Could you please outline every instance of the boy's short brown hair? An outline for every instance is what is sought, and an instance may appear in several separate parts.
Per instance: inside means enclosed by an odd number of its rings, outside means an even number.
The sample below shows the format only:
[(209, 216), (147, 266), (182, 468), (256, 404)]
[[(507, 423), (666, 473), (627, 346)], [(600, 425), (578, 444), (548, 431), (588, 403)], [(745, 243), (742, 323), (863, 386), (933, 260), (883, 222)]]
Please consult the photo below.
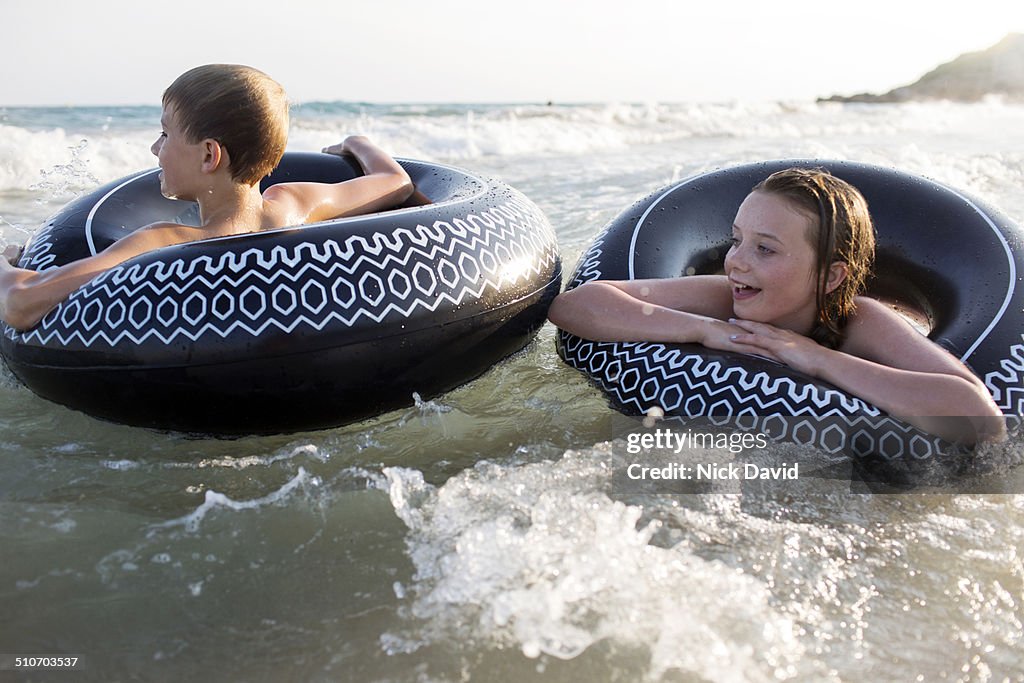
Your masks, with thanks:
[(253, 185), (275, 168), (283, 155), (287, 140), (289, 120), (288, 102), (284, 89), (266, 74), (247, 66), (222, 64), (210, 64), (191, 69), (177, 78), (163, 94), (163, 104), (173, 106), (177, 124), (193, 143), (209, 138), (217, 140), (228, 152), (232, 177), (237, 182)]

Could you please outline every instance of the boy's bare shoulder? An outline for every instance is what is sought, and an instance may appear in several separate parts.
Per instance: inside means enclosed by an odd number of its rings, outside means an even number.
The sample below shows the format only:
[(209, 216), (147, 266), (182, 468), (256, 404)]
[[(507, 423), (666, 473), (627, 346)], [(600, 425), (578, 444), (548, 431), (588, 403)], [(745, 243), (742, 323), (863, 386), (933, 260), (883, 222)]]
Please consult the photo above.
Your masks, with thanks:
[(198, 227), (171, 222), (156, 222), (146, 226), (139, 231), (153, 239), (162, 240), (167, 240), (169, 244), (200, 239), (204, 236), (209, 235), (208, 231)]
[(262, 194), (265, 218), (270, 225), (264, 225), (264, 228), (303, 224), (307, 222), (309, 212), (316, 202), (308, 196), (310, 191), (303, 191), (303, 186), (320, 185), (316, 183), (280, 183), (267, 188)]
[(177, 244), (199, 240), (211, 236), (199, 228), (171, 222), (155, 222), (139, 229), (119, 240), (111, 248), (120, 251), (131, 251), (139, 253)]
[(281, 207), (291, 207), (299, 205), (306, 200), (311, 188), (325, 188), (330, 186), (322, 183), (304, 182), (289, 182), (272, 185), (262, 192), (263, 203)]

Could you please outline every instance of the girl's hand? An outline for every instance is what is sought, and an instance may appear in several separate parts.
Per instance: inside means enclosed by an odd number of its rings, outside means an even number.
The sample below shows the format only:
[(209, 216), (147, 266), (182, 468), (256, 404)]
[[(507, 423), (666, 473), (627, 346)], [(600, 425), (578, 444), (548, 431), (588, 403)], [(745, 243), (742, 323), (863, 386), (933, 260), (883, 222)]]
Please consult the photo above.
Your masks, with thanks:
[(800, 372), (815, 377), (820, 376), (820, 369), (829, 351), (808, 337), (792, 331), (779, 328), (769, 324), (743, 320), (731, 319), (730, 323), (741, 331), (730, 336), (730, 341), (743, 352), (764, 356), (785, 364)]
[(739, 325), (739, 321), (733, 320), (727, 322), (712, 318), (704, 318), (703, 336), (699, 341), (703, 346), (713, 349), (748, 354), (753, 354), (765, 357), (778, 362), (782, 362), (767, 350), (763, 349), (752, 348), (750, 344), (745, 344), (737, 341), (742, 338), (748, 336), (748, 330)]

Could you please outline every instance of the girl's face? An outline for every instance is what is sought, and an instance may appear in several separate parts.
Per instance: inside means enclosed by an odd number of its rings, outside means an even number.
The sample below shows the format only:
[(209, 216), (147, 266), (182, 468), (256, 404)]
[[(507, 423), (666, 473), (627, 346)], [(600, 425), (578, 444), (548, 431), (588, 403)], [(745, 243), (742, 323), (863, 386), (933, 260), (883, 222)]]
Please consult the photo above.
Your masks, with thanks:
[(777, 195), (758, 191), (748, 195), (739, 208), (733, 226), (733, 243), (725, 258), (725, 272), (732, 288), (733, 309), (737, 318), (767, 323), (803, 334), (809, 334), (817, 320), (815, 282), (816, 253), (808, 238), (817, 228), (815, 220), (798, 210), (786, 199)]

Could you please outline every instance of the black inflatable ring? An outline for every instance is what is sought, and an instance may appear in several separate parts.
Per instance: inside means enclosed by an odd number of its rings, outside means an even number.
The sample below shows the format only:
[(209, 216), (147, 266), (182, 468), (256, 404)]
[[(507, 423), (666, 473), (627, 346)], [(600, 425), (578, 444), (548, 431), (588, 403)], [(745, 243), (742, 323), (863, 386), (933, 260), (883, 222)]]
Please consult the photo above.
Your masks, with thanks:
[[(523, 347), (545, 320), (546, 311), (562, 280), (556, 236), (535, 204), (505, 184), (442, 165), (401, 160), (416, 185), (434, 203), (365, 216), (178, 245), (143, 254), (92, 280), (24, 334), (4, 325), (1, 350), (12, 372), (41, 396), (104, 419), (146, 427), (223, 435), (279, 432), (335, 426), (412, 403), (412, 393), (433, 396), (476, 377), (501, 358)], [(155, 169), (117, 181), (69, 204), (35, 235), (20, 265), (40, 271), (96, 253), (132, 230), (158, 220), (197, 223), (196, 204), (162, 198)], [(352, 161), (330, 155), (289, 153), (263, 185), (298, 180), (337, 182), (359, 174)]]
[[(1024, 414), (1024, 314), (1020, 285), (1023, 274), (1024, 233), (1001, 212), (963, 193), (924, 178), (891, 169), (843, 161), (784, 160), (738, 166), (695, 176), (647, 196), (614, 219), (583, 254), (567, 288), (598, 279), (616, 280), (673, 277), (721, 272), (736, 209), (755, 184), (777, 170), (792, 167), (823, 167), (858, 187), (867, 199), (877, 230), (876, 276), (869, 284), (869, 294), (916, 311), (928, 320), (931, 339), (957, 356), (982, 378), (1005, 415), (1016, 418)], [(779, 439), (814, 446), (830, 454), (922, 459), (945, 452), (948, 444), (888, 416), (867, 402), (770, 361), (690, 345), (591, 342), (561, 331), (558, 341), (559, 353), (566, 362), (587, 374), (624, 413), (645, 414), (656, 408), (676, 417), (742, 418)]]

